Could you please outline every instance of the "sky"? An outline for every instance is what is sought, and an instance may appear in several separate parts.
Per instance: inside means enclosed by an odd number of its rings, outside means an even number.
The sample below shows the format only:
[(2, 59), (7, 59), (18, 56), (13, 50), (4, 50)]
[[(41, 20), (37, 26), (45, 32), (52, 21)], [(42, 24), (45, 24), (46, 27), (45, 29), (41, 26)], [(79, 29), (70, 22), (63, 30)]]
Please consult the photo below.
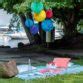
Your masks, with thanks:
[(12, 16), (11, 14), (7, 14), (7, 12), (1, 9), (0, 10), (0, 24), (1, 26), (5, 25), (9, 25), (10, 20)]

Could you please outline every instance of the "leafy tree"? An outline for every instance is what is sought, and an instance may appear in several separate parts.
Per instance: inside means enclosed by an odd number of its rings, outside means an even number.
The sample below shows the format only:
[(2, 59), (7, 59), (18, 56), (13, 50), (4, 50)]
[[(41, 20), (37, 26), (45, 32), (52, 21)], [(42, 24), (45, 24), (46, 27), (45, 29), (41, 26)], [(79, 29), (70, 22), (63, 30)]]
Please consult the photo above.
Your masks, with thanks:
[[(22, 23), (27, 35), (30, 42), (32, 43), (33, 41), (33, 37), (28, 29), (27, 27), (26, 29), (25, 23), (24, 23), (26, 19), (24, 12), (23, 14), (24, 9), (22, 8), (24, 8), (22, 4), (22, 2), (23, 4), (25, 0), (2, 0), (2, 2), (0, 4), (1, 4), (1, 8), (2, 8), (8, 12), (9, 13), (13, 13), (19, 15), (20, 18)], [(18, 4), (19, 8), (20, 9), (15, 10), (14, 6), (16, 5), (17, 6)]]
[(64, 27), (64, 34), (65, 34), (63, 38), (64, 42), (64, 43), (68, 43), (66, 44), (67, 46), (69, 44), (70, 45), (69, 43), (71, 43), (70, 40), (71, 42), (73, 38), (77, 36), (78, 36), (79, 32), (78, 34), (77, 27), (77, 25), (81, 18), (82, 20), (83, 18), (83, 4), (82, 6), (83, 2), (82, 0), (71, 0), (73, 1), (69, 0), (65, 0), (61, 2), (61, 0), (56, 0), (55, 4), (54, 2), (50, 2), (47, 0), (47, 1), (46, 5), (51, 7), (53, 9), (54, 17), (55, 21), (57, 17), (58, 19), (59, 17), (59, 20), (63, 23)]
[[(77, 35), (77, 30), (76, 28), (78, 23), (81, 18), (83, 18), (83, 13), (82, 15), (83, 11), (82, 0), (80, 0), (80, 3), (79, 0), (62, 0), (64, 1), (60, 0), (40, 0), (45, 2), (43, 2), (45, 7), (45, 8), (49, 8), (48, 7), (53, 9), (54, 17), (53, 17), (56, 21), (56, 18), (59, 18), (60, 21), (63, 22), (64, 27), (64, 31), (65, 35), (64, 38), (67, 40)], [(2, 0), (1, 2), (2, 4), (0, 6), (1, 7), (3, 8), (10, 13), (14, 13), (19, 15), (24, 28), (25, 28), (25, 30), (30, 41), (31, 42), (33, 43), (35, 40), (37, 43), (41, 43), (43, 42), (44, 44), (45, 40), (45, 37), (46, 33), (44, 31), (40, 30), (40, 34), (41, 35), (37, 34), (34, 36), (31, 35), (30, 31), (26, 28), (25, 23), (25, 21), (27, 17), (32, 18), (32, 16), (30, 6), (32, 1), (35, 1), (33, 0)], [(34, 0), (37, 1), (41, 1), (39, 0)], [(38, 24), (41, 25), (41, 23)], [(53, 34), (53, 31), (52, 32)]]
[(18, 32), (20, 28), (20, 21), (19, 16), (18, 16), (15, 14), (13, 14), (13, 15), (10, 22), (9, 27), (9, 31), (13, 31), (13, 29), (14, 27), (17, 32)]

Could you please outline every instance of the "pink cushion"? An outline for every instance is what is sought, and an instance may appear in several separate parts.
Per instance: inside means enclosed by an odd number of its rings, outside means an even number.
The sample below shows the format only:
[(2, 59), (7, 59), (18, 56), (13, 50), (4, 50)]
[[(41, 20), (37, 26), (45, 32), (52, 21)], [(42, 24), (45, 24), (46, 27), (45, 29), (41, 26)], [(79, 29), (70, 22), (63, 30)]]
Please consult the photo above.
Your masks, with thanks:
[(49, 69), (42, 69), (38, 72), (45, 74), (43, 73), (49, 72)]
[(71, 59), (69, 58), (54, 58), (53, 63), (58, 67), (60, 67), (67, 68), (68, 64)]

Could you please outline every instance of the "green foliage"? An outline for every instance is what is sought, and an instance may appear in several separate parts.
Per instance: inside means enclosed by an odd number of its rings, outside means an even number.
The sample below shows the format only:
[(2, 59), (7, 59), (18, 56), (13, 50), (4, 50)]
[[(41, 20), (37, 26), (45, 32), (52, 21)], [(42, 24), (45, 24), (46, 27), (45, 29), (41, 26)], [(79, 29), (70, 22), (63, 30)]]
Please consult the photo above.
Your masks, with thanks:
[(77, 26), (77, 31), (82, 34), (83, 34), (83, 19), (81, 20), (80, 20)]
[(0, 8), (2, 8), (2, 6), (3, 0), (0, 0)]
[(27, 1), (27, 0), (26, 1), (20, 4), (17, 4), (13, 6), (13, 9), (18, 13), (26, 13), (29, 9), (30, 11), (30, 8), (31, 0)]
[(49, 8), (55, 7), (58, 8), (66, 8), (64, 7), (73, 8), (74, 6), (75, 5), (71, 3), (71, 0), (62, 0), (64, 1), (60, 0), (0, 0), (1, 4), (3, 1), (2, 7), (9, 12), (21, 13), (25, 13), (25, 12), (29, 11), (31, 6), (30, 7), (31, 3), (31, 2), (35, 1), (39, 2), (37, 1), (45, 1), (44, 4), (46, 9)]
[(65, 2), (54, 2), (56, 3), (52, 2), (45, 2), (45, 7), (53, 8), (54, 7), (59, 9), (60, 8), (66, 8), (64, 7), (69, 8), (73, 8), (75, 6), (71, 3)]
[(66, 75), (59, 75), (52, 77), (48, 77), (44, 79), (43, 78), (39, 79), (29, 80), (24, 80), (20, 79), (13, 77), (15, 78), (5, 79), (0, 79), (0, 83), (83, 83), (83, 73), (81, 72), (80, 74), (76, 74)]
[(23, 2), (25, 0), (3, 0), (3, 8), (9, 12), (13, 12), (13, 7), (15, 4), (19, 4)]
[(10, 31), (14, 29), (11, 28), (16, 28), (16, 30), (17, 32), (20, 28), (20, 19), (18, 15), (14, 14), (13, 13), (13, 17), (11, 18), (9, 27)]
[[(2, 3), (4, 4), (0, 4), (0, 7), (3, 5), (3, 8), (9, 12), (22, 13), (24, 13), (30, 10), (30, 6), (31, 2), (35, 1), (39, 2), (37, 1), (44, 1), (45, 7), (46, 9), (49, 8), (55, 7), (59, 9), (60, 8), (66, 8), (64, 7), (69, 8), (74, 8), (75, 4), (71, 2), (75, 1), (74, 0), (70, 1), (72, 0), (0, 0), (1, 3), (4, 2)], [(83, 2), (82, 0), (78, 1), (80, 0), (75, 0), (81, 3)]]

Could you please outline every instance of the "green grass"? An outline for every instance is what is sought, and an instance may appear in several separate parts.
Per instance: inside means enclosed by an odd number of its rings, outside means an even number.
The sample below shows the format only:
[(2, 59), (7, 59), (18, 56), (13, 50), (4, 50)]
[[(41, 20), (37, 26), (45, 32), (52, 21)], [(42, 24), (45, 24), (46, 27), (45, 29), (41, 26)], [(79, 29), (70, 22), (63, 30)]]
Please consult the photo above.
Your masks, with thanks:
[[(1, 83), (83, 83), (83, 72), (82, 72), (78, 74), (64, 75), (59, 75), (52, 77), (48, 78), (48, 77), (44, 79), (43, 78), (39, 79), (31, 80), (24, 80), (17, 78), (13, 77), (15, 78), (6, 79), (2, 79), (1, 77), (0, 82)], [(73, 62), (78, 64), (83, 65), (83, 60), (79, 59), (81, 60), (74, 60)]]
[(76, 64), (83, 65), (83, 59), (79, 58), (79, 59), (71, 61)]
[(83, 83), (83, 73), (78, 74), (66, 75), (57, 75), (57, 76), (44, 79), (28, 80), (23, 80), (13, 77), (15, 78), (5, 79), (0, 79), (0, 83)]

